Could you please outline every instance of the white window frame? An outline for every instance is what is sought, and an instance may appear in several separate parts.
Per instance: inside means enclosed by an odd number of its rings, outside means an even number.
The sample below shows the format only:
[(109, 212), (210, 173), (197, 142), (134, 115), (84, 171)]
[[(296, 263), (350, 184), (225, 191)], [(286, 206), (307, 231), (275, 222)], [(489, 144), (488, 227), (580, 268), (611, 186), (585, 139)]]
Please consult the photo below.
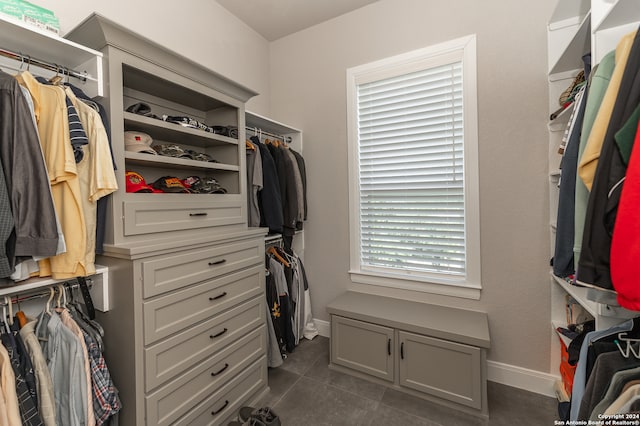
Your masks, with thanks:
[[(349, 178), (350, 275), (352, 283), (375, 285), (479, 300), (481, 287), (479, 189), (478, 154), (476, 37), (474, 34), (429, 47), (347, 69), (347, 106)], [(463, 277), (444, 274), (417, 273), (408, 271), (401, 273), (392, 273), (369, 268), (361, 264), (360, 236), (359, 158), (357, 120), (357, 85), (419, 70), (444, 65), (462, 60), (463, 86), (464, 174), (465, 232), (466, 273)]]

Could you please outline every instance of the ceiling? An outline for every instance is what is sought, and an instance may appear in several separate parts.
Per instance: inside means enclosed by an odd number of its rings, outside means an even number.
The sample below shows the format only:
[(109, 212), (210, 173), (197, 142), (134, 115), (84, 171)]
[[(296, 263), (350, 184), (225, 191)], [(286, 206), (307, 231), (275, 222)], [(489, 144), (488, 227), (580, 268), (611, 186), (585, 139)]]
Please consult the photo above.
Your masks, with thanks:
[(268, 40), (272, 41), (336, 17), (377, 1), (378, 0), (217, 0), (217, 2)]

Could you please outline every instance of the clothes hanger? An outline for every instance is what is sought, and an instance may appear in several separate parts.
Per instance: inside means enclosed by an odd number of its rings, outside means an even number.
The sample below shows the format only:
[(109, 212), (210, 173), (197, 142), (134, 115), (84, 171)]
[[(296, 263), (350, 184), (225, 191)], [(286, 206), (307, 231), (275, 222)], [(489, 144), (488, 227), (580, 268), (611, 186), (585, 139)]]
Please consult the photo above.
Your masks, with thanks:
[[(640, 343), (635, 349), (632, 345), (632, 343), (640, 342), (640, 339), (637, 339), (626, 337), (628, 333), (624, 332), (622, 333), (618, 333), (618, 338), (614, 340), (614, 342), (620, 351), (624, 358), (629, 358), (630, 352), (635, 358), (640, 359)], [(621, 341), (626, 342), (626, 346), (624, 349), (620, 344)]]
[(254, 151), (256, 150), (256, 147), (248, 140), (246, 140), (245, 143), (247, 149)]
[(284, 258), (283, 258), (273, 245), (267, 249), (267, 253), (271, 254), (272, 255), (281, 263), (286, 267), (290, 267), (290, 265), (288, 261)]
[(58, 85), (62, 82), (63, 78), (63, 77), (60, 76), (60, 67), (56, 64), (54, 64), (56, 68), (56, 75), (49, 79), (49, 83), (53, 85)]
[(5, 302), (2, 309), (3, 313), (2, 323), (4, 326), (4, 332), (5, 330), (7, 334), (10, 334), (10, 330), (7, 321), (7, 296), (4, 296), (4, 300)]
[(9, 326), (12, 326), (14, 322), (13, 318), (13, 314), (12, 303), (11, 299), (9, 296), (5, 296), (5, 300), (7, 304), (8, 308), (8, 317), (7, 321)]
[(55, 293), (55, 291), (53, 287), (49, 287), (50, 293), (50, 295), (46, 303), (45, 308), (45, 312), (49, 314), (51, 314), (51, 309), (50, 305), (54, 297)]

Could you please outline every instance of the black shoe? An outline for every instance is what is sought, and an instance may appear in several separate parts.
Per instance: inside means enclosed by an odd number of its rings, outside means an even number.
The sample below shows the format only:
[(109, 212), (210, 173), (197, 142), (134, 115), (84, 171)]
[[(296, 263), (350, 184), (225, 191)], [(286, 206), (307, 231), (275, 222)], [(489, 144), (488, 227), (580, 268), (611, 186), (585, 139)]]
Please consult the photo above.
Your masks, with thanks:
[[(242, 423), (252, 419), (261, 422), (254, 425), (258, 426), (264, 425), (267, 426), (281, 426), (280, 420), (277, 414), (269, 407), (256, 408), (246, 406), (248, 407), (241, 407), (239, 411), (239, 419)], [(253, 425), (254, 423), (248, 423)]]

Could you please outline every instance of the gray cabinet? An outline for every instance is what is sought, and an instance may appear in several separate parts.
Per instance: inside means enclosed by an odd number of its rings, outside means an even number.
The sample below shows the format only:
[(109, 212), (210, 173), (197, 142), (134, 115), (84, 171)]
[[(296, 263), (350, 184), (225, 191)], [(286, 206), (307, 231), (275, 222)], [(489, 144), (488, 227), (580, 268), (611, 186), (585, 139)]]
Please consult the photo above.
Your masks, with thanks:
[[(106, 358), (123, 404), (120, 420), (121, 425), (225, 424), (241, 406), (254, 403), (267, 391), (266, 332), (266, 312), (264, 290), (264, 229), (247, 227), (246, 210), (245, 143), (245, 122), (244, 103), (255, 93), (98, 15), (92, 15), (66, 37), (103, 52), (107, 89), (101, 101), (109, 114), (113, 149), (119, 188), (110, 199), (104, 252), (97, 261), (109, 267), (111, 310), (97, 316), (105, 329)], [(138, 172), (148, 184), (163, 176), (215, 178), (227, 193), (149, 193), (127, 192), (125, 175), (128, 170)], [(180, 158), (125, 150), (124, 131), (144, 132), (153, 139), (153, 144), (175, 144), (183, 149), (206, 154), (215, 161)], [(203, 124), (233, 129), (236, 133), (214, 133), (161, 120), (162, 116), (189, 117)], [(136, 103), (146, 103), (155, 117), (136, 114), (125, 110)]]
[(394, 381), (394, 371), (395, 347), (394, 330), (390, 328), (342, 317), (334, 316), (331, 322), (331, 362), (392, 382)]
[(483, 313), (347, 291), (327, 305), (327, 309), (331, 316), (331, 345), (330, 368), (380, 383), (410, 394), (442, 403), (482, 417), (488, 416), (488, 409), (486, 389), (486, 350), (490, 345), (487, 314)]

